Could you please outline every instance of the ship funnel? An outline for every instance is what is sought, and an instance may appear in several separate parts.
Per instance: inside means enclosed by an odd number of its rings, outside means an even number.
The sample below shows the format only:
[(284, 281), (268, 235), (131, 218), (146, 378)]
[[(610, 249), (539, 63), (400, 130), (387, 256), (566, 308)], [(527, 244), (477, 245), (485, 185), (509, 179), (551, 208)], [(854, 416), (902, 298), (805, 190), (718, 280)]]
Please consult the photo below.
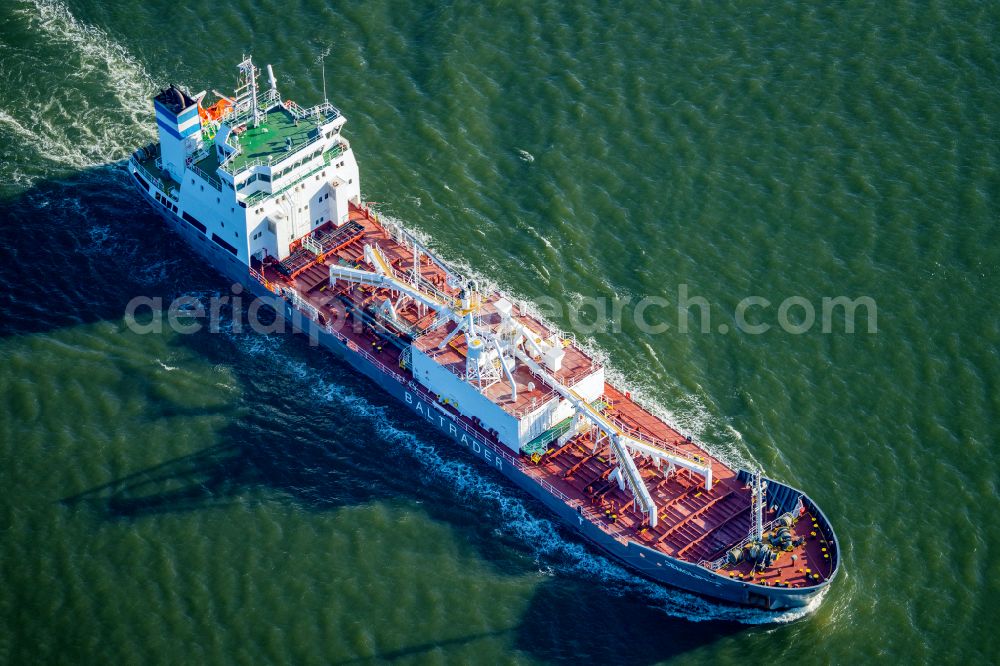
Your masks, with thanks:
[(159, 132), (162, 166), (176, 182), (183, 182), (188, 159), (197, 151), (202, 139), (202, 125), (197, 100), (172, 84), (169, 88), (162, 90), (154, 99), (154, 106)]
[(271, 90), (276, 91), (277, 89), (277, 85), (275, 76), (273, 72), (272, 65), (268, 63), (267, 67), (267, 71)]

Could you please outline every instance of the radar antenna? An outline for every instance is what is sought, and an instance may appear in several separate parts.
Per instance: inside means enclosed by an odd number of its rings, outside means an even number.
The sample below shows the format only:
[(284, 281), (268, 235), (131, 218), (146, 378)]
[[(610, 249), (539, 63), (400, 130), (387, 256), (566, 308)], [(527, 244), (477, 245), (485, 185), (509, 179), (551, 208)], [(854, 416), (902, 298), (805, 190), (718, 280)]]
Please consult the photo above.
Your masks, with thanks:
[(325, 74), (325, 58), (331, 53), (331, 47), (328, 46), (326, 49), (317, 59), (321, 65), (321, 72), (323, 91), (323, 97), (324, 103), (329, 103), (327, 92), (327, 86)]
[(258, 99), (257, 78), (259, 71), (252, 63), (252, 56), (247, 56), (238, 66), (240, 73), (236, 90), (234, 109), (237, 114), (247, 114), (253, 127), (257, 127), (263, 119), (264, 112), (259, 108)]

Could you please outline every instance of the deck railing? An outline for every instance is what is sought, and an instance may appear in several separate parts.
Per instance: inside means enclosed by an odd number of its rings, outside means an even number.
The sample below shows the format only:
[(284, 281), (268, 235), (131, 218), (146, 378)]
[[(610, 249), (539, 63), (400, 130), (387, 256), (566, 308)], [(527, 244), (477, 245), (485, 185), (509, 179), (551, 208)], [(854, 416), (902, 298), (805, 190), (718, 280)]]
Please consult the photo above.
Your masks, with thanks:
[[(322, 162), (312, 169), (281, 188), (270, 192), (261, 190), (246, 196), (243, 201), (250, 205), (254, 205), (262, 201), (272, 197), (278, 196), (319, 171), (330, 164), (333, 159), (340, 156), (345, 150), (345, 145), (341, 143), (337, 143), (329, 150), (324, 153)], [(253, 162), (264, 165), (263, 160), (258, 159)], [(269, 165), (275, 167), (277, 163)]]
[(175, 201), (179, 201), (179, 196), (172, 188), (168, 188), (161, 177), (152, 173), (145, 168), (134, 155), (130, 157), (130, 164), (134, 167), (136, 171), (156, 187), (159, 191), (168, 196)]
[(628, 436), (640, 441), (665, 450), (677, 456), (699, 464), (705, 464), (708, 460), (699, 460), (703, 456), (697, 456), (681, 449), (663, 440), (647, 435), (638, 429), (625, 423), (622, 421), (611, 416), (605, 415), (607, 419)]
[[(274, 90), (268, 89), (257, 94), (257, 104), (258, 112), (266, 114), (267, 110), (277, 104), (281, 103), (280, 95)], [(248, 108), (233, 115), (226, 119), (226, 123), (232, 127), (237, 127), (252, 118), (252, 111)]]
[(536, 389), (540, 386), (542, 392), (540, 397), (533, 403), (527, 404), (519, 409), (509, 412), (514, 416), (519, 419), (535, 411), (544, 405), (556, 392), (543, 381), (537, 378), (533, 378), (537, 380)]
[(278, 293), (276, 285), (275, 285), (264, 277), (263, 274), (251, 267), (249, 269), (249, 274), (253, 277), (270, 291), (273, 293)]
[(228, 155), (226, 159), (219, 167), (234, 177), (254, 167), (269, 165), (269, 163), (262, 158), (257, 158), (249, 160), (238, 169), (233, 169), (233, 163), (238, 156), (242, 154), (242, 150), (238, 149)]
[[(464, 285), (465, 279), (450, 266), (437, 257), (412, 234), (397, 223), (386, 220), (380, 220), (368, 204), (363, 204), (359, 207), (367, 216), (380, 224), (392, 239), (412, 252), (415, 245), (419, 250), (420, 254), (426, 257), (438, 266), (454, 281), (459, 285)], [(437, 293), (437, 288), (432, 286), (433, 290)]]
[(187, 167), (190, 169), (217, 190), (221, 191), (222, 187), (221, 182), (218, 177), (218, 175), (210, 175), (199, 167), (194, 162)]
[(319, 323), (319, 312), (317, 308), (306, 300), (293, 288), (278, 288), (281, 293), (293, 306), (297, 308), (311, 320), (316, 323)]
[[(714, 571), (722, 567), (726, 563), (727, 555), (723, 556), (714, 560), (702, 560), (698, 563), (701, 566)], [(749, 535), (738, 543), (731, 546), (727, 547), (727, 551), (737, 548), (741, 549), (746, 545), (756, 540), (756, 535)], [(763, 525), (763, 531), (766, 532), (772, 529), (781, 519), (780, 517), (772, 520)]]
[[(299, 119), (311, 118), (315, 116), (324, 116), (324, 121), (328, 122), (335, 119), (341, 115), (339, 110), (328, 102), (321, 103), (307, 109), (303, 108), (291, 100), (282, 101), (275, 91), (269, 90), (258, 95), (258, 107), (265, 116), (269, 109), (279, 104)], [(237, 156), (243, 153), (236, 134), (234, 131), (227, 138), (227, 144), (235, 151), (219, 166), (235, 177), (247, 170), (257, 166), (272, 165), (269, 161), (259, 158), (248, 161), (237, 169), (233, 169), (233, 164)], [(248, 109), (227, 120), (227, 124), (234, 128), (250, 120), (252, 115)], [(316, 142), (325, 136), (317, 129), (317, 134), (305, 143), (295, 148), (294, 154)]]
[[(535, 480), (543, 488), (549, 493), (572, 508), (576, 508), (588, 521), (598, 526), (613, 536), (625, 541), (624, 532), (617, 524), (605, 522), (604, 515), (581, 499), (573, 499), (544, 479), (531, 474), (534, 467), (529, 465), (522, 459), (514, 454), (502, 444), (492, 442), (474, 428), (458, 418), (449, 414), (457, 425), (479, 442), (490, 449), (490, 451)], [(420, 394), (429, 402), (436, 403), (433, 396), (420, 385), (411, 380), (408, 385), (416, 392)]]
[(335, 119), (341, 115), (339, 110), (328, 102), (325, 102), (306, 109), (291, 100), (286, 100), (283, 104), (291, 113), (300, 119), (309, 118), (318, 115), (324, 115), (327, 121)]
[(148, 181), (157, 186), (161, 191), (166, 191), (159, 176), (155, 176), (144, 167), (141, 164), (138, 160), (133, 157), (129, 159), (134, 169)]
[(320, 323), (318, 309), (300, 296), (295, 289), (274, 284), (267, 280), (260, 272), (250, 267), (249, 272), (251, 276), (271, 291), (282, 297), (312, 321), (320, 326), (324, 331), (338, 339), (342, 342), (349, 345), (350, 349), (364, 358), (397, 381), (404, 384), (406, 380), (404, 376), (388, 366), (358, 345), (328, 323)]

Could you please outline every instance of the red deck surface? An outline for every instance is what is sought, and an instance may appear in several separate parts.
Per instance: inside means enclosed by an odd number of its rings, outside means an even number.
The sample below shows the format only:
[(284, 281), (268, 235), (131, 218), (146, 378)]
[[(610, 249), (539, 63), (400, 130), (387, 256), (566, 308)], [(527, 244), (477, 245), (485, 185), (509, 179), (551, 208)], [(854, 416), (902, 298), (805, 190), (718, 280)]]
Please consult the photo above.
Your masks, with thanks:
[[(521, 415), (542, 406), (545, 402), (556, 397), (555, 393), (541, 378), (536, 376), (522, 364), (518, 364), (513, 374), (517, 387), (516, 401), (513, 397), (509, 381), (503, 376), (500, 381), (486, 389), (485, 394), (496, 404), (500, 405), (510, 414)], [(442, 365), (447, 367), (457, 374), (464, 375), (467, 349), (464, 335), (456, 335), (442, 350), (437, 347), (457, 325), (452, 324), (428, 331), (416, 341), (416, 347)], [(597, 364), (580, 350), (572, 346), (566, 346), (561, 369), (553, 375), (565, 384), (570, 385), (589, 375), (597, 368)], [(487, 298), (482, 308), (484, 326), (494, 326), (499, 323), (499, 316), (494, 305), (499, 296), (495, 294)], [(543, 338), (552, 334), (544, 325), (525, 313), (514, 310), (514, 317)]]
[[(620, 539), (635, 541), (685, 561), (698, 562), (716, 559), (747, 536), (751, 523), (749, 488), (737, 479), (737, 473), (631, 399), (626, 393), (606, 383), (604, 399), (609, 405), (604, 413), (626, 429), (670, 445), (711, 462), (715, 482), (711, 491), (704, 490), (701, 477), (683, 470), (665, 476), (666, 466), (658, 470), (650, 461), (637, 456), (636, 462), (660, 513), (657, 527), (650, 528), (629, 493), (607, 479), (613, 470), (606, 443), (595, 451), (589, 434), (579, 435), (534, 463), (525, 456), (511, 451), (530, 475), (553, 486), (607, 532)], [(340, 264), (372, 269), (363, 263), (363, 244), (376, 243), (397, 272), (410, 274), (414, 260), (411, 251), (392, 239), (373, 214), (352, 206), (350, 218), (364, 226), (364, 234), (297, 273), (294, 279), (285, 277), (269, 262), (260, 271), (270, 284), (294, 288), (302, 298), (316, 308), (330, 324), (357, 346), (408, 380), (412, 375), (400, 366), (401, 350), (387, 341), (388, 337), (357, 317), (348, 317), (341, 295), (362, 310), (391, 296), (387, 290), (359, 285), (329, 285), (329, 266)], [(806, 513), (792, 527), (793, 536), (807, 539), (791, 551), (780, 553), (776, 562), (764, 572), (751, 574), (750, 564), (722, 568), (721, 574), (770, 585), (779, 584), (799, 587), (819, 583), (831, 574), (834, 556), (819, 525)], [(434, 350), (440, 363), (464, 368), (464, 336), (460, 335), (441, 351), (435, 348), (448, 331), (444, 328), (428, 331), (435, 313), (421, 314), (412, 302), (396, 312), (410, 327), (421, 349)], [(510, 388), (506, 380), (491, 387), (486, 395), (512, 413), (551, 397), (551, 389), (520, 364), (515, 377), (519, 387), (517, 403), (510, 400)], [(593, 371), (594, 362), (579, 348), (570, 345), (558, 379), (570, 384)], [(444, 270), (421, 256), (420, 275), (440, 291), (457, 297), (457, 290), (447, 286)], [(474, 421), (448, 408), (459, 420), (494, 442)], [(519, 314), (537, 333), (549, 333), (540, 322)], [(495, 294), (485, 300), (483, 316), (490, 317)], [(778, 516), (770, 512), (765, 522)], [(536, 388), (527, 390), (529, 380)]]

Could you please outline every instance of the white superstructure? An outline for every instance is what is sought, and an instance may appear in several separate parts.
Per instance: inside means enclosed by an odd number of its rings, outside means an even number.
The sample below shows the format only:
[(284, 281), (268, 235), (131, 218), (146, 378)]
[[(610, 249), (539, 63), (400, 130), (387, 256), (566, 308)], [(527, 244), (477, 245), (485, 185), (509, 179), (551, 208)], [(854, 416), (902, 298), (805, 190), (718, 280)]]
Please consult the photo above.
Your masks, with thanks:
[(329, 220), (338, 226), (347, 221), (349, 201), (360, 205), (359, 170), (348, 140), (340, 133), (347, 119), (328, 102), (307, 109), (281, 97), (272, 72), (268, 89), (261, 91), (257, 85), (259, 71), (248, 57), (239, 66), (239, 82), (234, 97), (221, 96), (220, 102), (206, 110), (199, 103), (204, 94), (192, 96), (172, 85), (154, 98), (160, 142), (132, 161), (138, 172), (150, 180), (166, 207), (180, 206), (175, 212), (242, 263), (249, 265), (251, 256), (261, 260), (267, 255), (282, 260), (290, 254), (290, 244)]

